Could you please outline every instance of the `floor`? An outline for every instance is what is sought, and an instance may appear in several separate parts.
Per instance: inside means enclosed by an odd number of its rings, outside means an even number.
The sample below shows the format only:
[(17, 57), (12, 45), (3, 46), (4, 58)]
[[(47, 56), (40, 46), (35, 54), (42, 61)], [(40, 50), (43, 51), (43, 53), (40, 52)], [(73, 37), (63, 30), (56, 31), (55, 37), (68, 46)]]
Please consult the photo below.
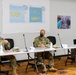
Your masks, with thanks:
[[(68, 60), (67, 66), (65, 66), (66, 57), (61, 57), (61, 60), (55, 59), (54, 60), (55, 64), (55, 68), (57, 68), (57, 72), (49, 72), (49, 71), (46, 73), (39, 73), (38, 75), (76, 75), (76, 62), (72, 63), (73, 64), (69, 63), (72, 61)], [(27, 63), (28, 62), (21, 62), (19, 67), (18, 65), (17, 71), (18, 75), (37, 75), (35, 71), (30, 65), (28, 68), (28, 72), (26, 73), (25, 71)], [(12, 71), (10, 66), (6, 65), (5, 66), (1, 66), (1, 69), (4, 70), (9, 70), (9, 75), (12, 75)], [(41, 72), (41, 68), (39, 68), (39, 72)], [(0, 74), (1, 75), (6, 75), (4, 74)], [(47, 61), (46, 62), (47, 64)]]

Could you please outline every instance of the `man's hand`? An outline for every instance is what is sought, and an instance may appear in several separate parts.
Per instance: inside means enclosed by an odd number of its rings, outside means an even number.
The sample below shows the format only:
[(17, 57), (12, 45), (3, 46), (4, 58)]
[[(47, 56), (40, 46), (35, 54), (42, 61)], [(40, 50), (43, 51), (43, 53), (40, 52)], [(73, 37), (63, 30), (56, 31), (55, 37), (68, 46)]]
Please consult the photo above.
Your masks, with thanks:
[(41, 44), (40, 47), (44, 48), (46, 46), (43, 44)]
[(3, 40), (3, 42), (7, 44), (9, 42), (7, 40)]

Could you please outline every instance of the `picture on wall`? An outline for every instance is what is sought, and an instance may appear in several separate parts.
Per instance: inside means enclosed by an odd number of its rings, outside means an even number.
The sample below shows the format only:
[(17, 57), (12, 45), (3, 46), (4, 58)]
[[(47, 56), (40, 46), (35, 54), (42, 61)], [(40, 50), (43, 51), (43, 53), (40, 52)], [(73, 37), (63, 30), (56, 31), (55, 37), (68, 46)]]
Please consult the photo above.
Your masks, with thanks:
[(27, 11), (28, 9), (26, 5), (10, 5), (10, 23), (14, 23), (12, 22), (17, 23), (21, 23), (19, 22), (24, 23), (26, 19), (24, 18), (28, 17), (25, 15), (27, 15)]
[(57, 28), (60, 29), (70, 29), (71, 27), (71, 16), (66, 16), (58, 15), (57, 18)]
[(30, 7), (30, 13), (29, 11), (30, 15), (30, 22), (35, 22), (33, 23), (39, 22), (43, 22), (44, 20), (44, 18), (45, 14), (44, 16), (45, 8), (43, 7)]

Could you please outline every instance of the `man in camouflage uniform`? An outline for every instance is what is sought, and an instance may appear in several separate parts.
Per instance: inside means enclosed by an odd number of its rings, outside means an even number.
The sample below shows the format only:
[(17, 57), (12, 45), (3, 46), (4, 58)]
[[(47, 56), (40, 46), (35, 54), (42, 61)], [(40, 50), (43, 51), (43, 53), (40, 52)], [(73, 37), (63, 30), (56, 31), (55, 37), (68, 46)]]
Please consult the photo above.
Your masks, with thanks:
[[(3, 58), (8, 59), (9, 59), (11, 63), (11, 66), (13, 71), (12, 75), (18, 75), (16, 71), (17, 65), (16, 63), (16, 59), (14, 55), (11, 55), (7, 56), (1, 56), (0, 58), (0, 62), (2, 58), (5, 59)], [(10, 43), (6, 40), (0, 37), (0, 45), (4, 46), (3, 47), (3, 49), (4, 51), (6, 47), (7, 50), (10, 50)]]
[[(34, 47), (39, 47), (43, 48), (46, 47), (50, 47), (50, 43), (51, 43), (49, 39), (44, 36), (45, 34), (45, 30), (43, 28), (40, 32), (40, 36), (36, 37), (34, 41)], [(53, 67), (54, 66), (54, 62), (52, 54), (48, 51), (46, 52), (42, 52), (36, 53), (37, 59), (37, 61), (43, 63), (44, 61), (44, 55), (45, 57), (45, 58), (49, 59), (49, 67), (50, 65), (49, 71), (54, 71), (58, 70)], [(47, 70), (46, 65), (44, 63), (43, 65), (44, 69), (43, 70), (45, 73)]]

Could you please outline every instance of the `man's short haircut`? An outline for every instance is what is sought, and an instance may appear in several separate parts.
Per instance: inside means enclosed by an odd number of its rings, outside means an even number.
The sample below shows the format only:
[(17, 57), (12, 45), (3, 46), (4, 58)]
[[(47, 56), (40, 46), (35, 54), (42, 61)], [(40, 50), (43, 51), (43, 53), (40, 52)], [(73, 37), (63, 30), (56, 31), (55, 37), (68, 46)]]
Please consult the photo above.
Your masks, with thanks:
[(43, 31), (44, 31), (45, 34), (45, 30), (43, 29), (41, 29), (40, 32)]

